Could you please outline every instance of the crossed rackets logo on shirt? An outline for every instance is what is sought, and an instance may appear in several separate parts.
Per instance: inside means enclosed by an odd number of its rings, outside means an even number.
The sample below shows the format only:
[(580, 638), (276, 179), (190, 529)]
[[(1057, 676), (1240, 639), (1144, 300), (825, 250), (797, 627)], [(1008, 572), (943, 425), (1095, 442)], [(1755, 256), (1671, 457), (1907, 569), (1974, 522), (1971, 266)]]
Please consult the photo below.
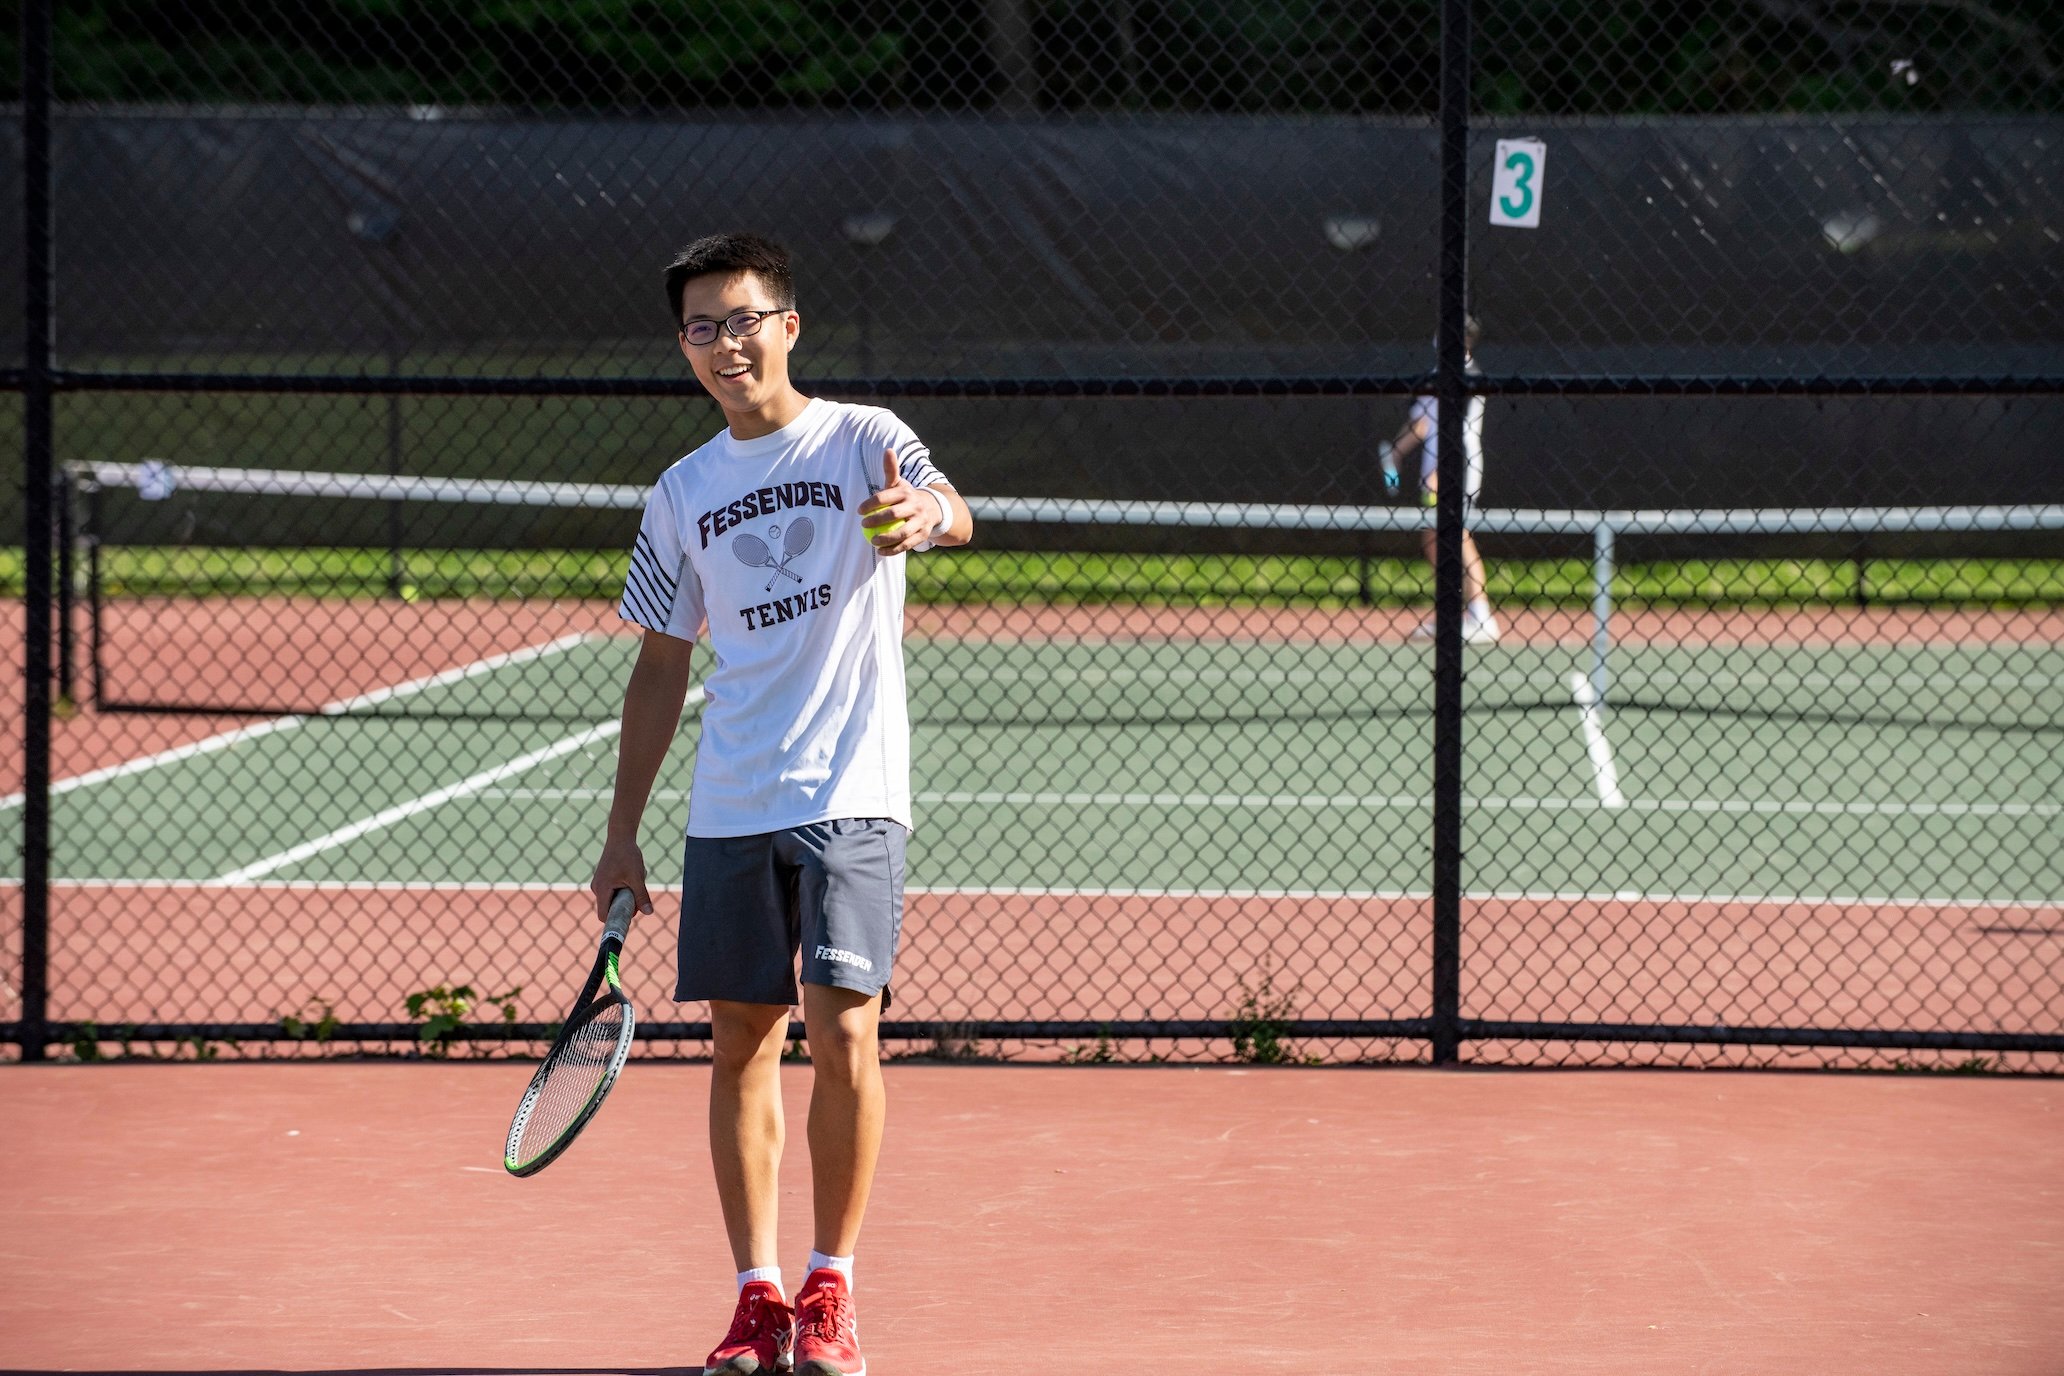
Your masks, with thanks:
[(785, 531), (778, 525), (769, 528), (769, 538), (779, 538), (782, 542), (782, 557), (777, 561), (766, 541), (751, 533), (742, 533), (733, 539), (731, 547), (735, 556), (748, 567), (773, 569), (773, 574), (765, 586), (765, 591), (771, 591), (780, 577), (785, 575), (799, 584), (804, 580), (788, 566), (811, 547), (814, 539), (814, 523), (809, 517), (799, 517), (788, 524)]

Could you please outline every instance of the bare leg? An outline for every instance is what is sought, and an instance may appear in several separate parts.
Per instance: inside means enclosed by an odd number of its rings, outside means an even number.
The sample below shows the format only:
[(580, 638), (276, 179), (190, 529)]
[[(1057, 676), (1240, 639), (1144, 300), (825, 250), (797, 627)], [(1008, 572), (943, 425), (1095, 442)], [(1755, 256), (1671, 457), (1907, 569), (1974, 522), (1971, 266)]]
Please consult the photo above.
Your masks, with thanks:
[(1485, 568), (1473, 536), (1465, 531), (1463, 538), (1463, 580), (1465, 604), (1486, 600)]
[(740, 1270), (777, 1266), (778, 1169), (785, 1139), (779, 1080), (780, 1056), (790, 1012), (788, 1006), (712, 1001), (713, 1069), (709, 1114), (710, 1141), (718, 1194), (736, 1267)]
[[(1472, 535), (1465, 530), (1463, 537), (1463, 594), (1466, 605), (1486, 598), (1486, 581), (1484, 564)], [(1436, 566), (1437, 538), (1435, 530), (1422, 531), (1422, 549), (1430, 568)], [(1429, 475), (1423, 483), (1427, 494), (1437, 494), (1437, 480)]]
[(804, 985), (804, 1007), (814, 1079), (808, 1127), (814, 1189), (815, 1249), (828, 1255), (850, 1256), (857, 1245), (881, 1142), (885, 1112), (885, 1095), (879, 1061), (878, 1024), (881, 998), (828, 986)]

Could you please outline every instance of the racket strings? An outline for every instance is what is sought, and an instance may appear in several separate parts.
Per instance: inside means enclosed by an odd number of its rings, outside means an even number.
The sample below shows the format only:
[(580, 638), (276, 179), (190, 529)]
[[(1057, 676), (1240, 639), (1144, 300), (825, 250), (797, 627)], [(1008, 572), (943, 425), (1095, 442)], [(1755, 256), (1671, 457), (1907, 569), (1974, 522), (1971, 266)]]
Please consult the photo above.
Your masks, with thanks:
[(528, 1161), (550, 1147), (579, 1123), (597, 1091), (610, 1077), (618, 1061), (622, 1037), (627, 1025), (626, 1004), (614, 1001), (577, 1029), (551, 1056), (540, 1077), (537, 1097), (515, 1140), (512, 1156), (519, 1161)]

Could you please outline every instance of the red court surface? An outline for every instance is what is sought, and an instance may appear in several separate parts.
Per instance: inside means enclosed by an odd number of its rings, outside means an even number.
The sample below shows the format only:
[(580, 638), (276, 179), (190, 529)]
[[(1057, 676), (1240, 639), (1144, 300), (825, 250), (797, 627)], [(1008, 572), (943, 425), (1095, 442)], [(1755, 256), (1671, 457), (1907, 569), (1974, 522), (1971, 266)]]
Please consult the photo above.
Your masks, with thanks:
[[(1233, 1373), (2064, 1373), (2064, 1081), (1885, 1075), (942, 1066), (890, 1065), (890, 1135), (857, 1268), (863, 1334), (874, 1376), (1101, 1371)], [(692, 1371), (728, 1318), (731, 1284), (702, 1131), (705, 1066), (635, 1063), (586, 1139), (533, 1181), (506, 1178), (496, 1156), (526, 1065), (338, 1064), (14, 1068), (0, 1074), (0, 1112), (15, 1146), (0, 1194), (0, 1364), (20, 1371), (503, 1373)], [(809, 1071), (790, 1065), (783, 1260), (794, 1272), (809, 1242), (801, 1115)]]
[[(261, 703), (308, 711), (504, 655), (549, 645), (562, 637), (624, 635), (624, 625), (607, 603), (541, 600), (512, 603), (445, 600), (404, 605), (374, 600), (263, 598), (199, 600), (138, 597), (109, 612), (111, 693), (202, 703)], [(59, 781), (197, 743), (266, 719), (264, 714), (100, 713), (89, 706), (52, 722), (53, 777)], [(0, 688), (0, 720), (18, 728), (23, 716), (23, 681), (16, 675)], [(0, 793), (21, 789), (24, 764), (17, 750), (0, 757)], [(0, 609), (0, 635), (20, 642), (27, 625), (17, 602)], [(75, 692), (88, 699), (93, 691), (87, 650), (81, 648)], [(613, 703), (597, 706), (597, 719), (610, 715)]]
[[(1469, 1018), (1813, 1026), (1856, 1029), (1960, 1028), (2039, 1033), (2055, 1026), (2055, 981), (2047, 975), (2064, 908), (1609, 899), (1469, 898), (1463, 911)], [(59, 880), (53, 894), (51, 1017), (94, 1022), (113, 1038), (124, 1023), (274, 1021), (319, 999), (343, 1022), (399, 1022), (401, 992), (447, 982), (492, 991), (521, 988), (524, 1018), (541, 1021), (571, 1001), (585, 973), (592, 930), (585, 894), (545, 889), (276, 884), (111, 886)], [(1062, 892), (1003, 894), (924, 891), (911, 895), (892, 1016), (921, 1021), (1020, 1019), (1125, 1020), (1149, 1005), (1163, 1019), (1222, 1020), (1241, 1002), (1243, 973), (1270, 969), (1299, 1017), (1420, 1017), (1431, 981), (1429, 900), (1422, 897), (1113, 896)], [(663, 890), (624, 977), (643, 1008), (670, 1008), (677, 896)], [(440, 938), (427, 949), (413, 936), (434, 913)], [(1649, 1049), (1619, 1046), (1614, 1059), (1646, 1059)], [(184, 972), (169, 989), (163, 971)]]

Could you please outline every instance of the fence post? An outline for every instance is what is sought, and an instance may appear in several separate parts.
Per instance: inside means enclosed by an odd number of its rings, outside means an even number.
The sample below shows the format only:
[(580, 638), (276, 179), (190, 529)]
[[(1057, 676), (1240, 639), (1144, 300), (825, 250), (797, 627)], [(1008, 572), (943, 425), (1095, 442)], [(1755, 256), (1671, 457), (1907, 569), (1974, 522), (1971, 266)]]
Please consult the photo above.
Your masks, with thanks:
[(51, 25), (50, 0), (25, 0), (22, 23), (23, 248), (24, 282), (25, 674), (22, 837), (23, 888), (20, 1046), (23, 1061), (43, 1060), (48, 1019), (47, 982), (52, 687), (53, 519), (52, 312)]
[(1435, 685), (1432, 912), (1432, 1058), (1435, 1065), (1455, 1062), (1459, 1049), (1459, 965), (1462, 858), (1463, 735), (1462, 550), (1467, 457), (1464, 451), (1467, 407), (1464, 328), (1467, 306), (1469, 84), (1471, 55), (1470, 0), (1443, 0), (1440, 75), (1440, 230), (1436, 396), (1439, 403), (1435, 583)]

